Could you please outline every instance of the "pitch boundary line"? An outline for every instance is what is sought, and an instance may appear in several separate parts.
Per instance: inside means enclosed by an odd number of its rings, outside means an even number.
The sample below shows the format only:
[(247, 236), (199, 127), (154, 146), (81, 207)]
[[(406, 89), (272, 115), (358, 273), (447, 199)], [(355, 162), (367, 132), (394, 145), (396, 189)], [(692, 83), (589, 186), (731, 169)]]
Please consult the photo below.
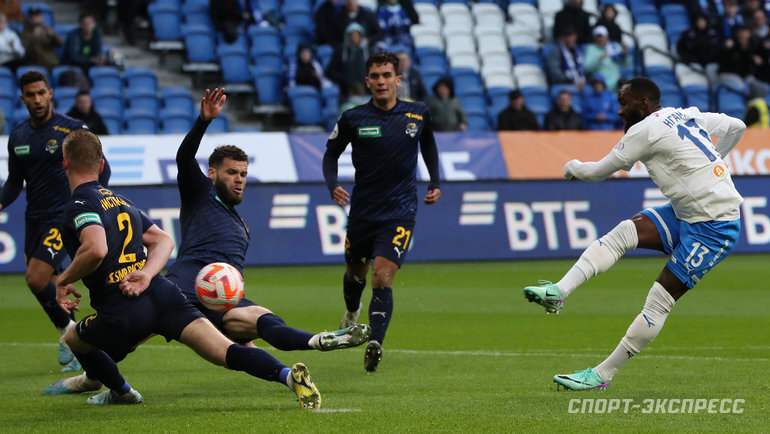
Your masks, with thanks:
[[(559, 357), (582, 358), (604, 358), (609, 354), (589, 353), (571, 353), (545, 350), (530, 352), (514, 352), (483, 350), (468, 351), (460, 350), (453, 351), (437, 350), (418, 350), (386, 348), (387, 353), (422, 355), (457, 356), (508, 357), (512, 358), (525, 357)], [(737, 358), (717, 356), (692, 356), (645, 353), (642, 358), (674, 360), (691, 360), (737, 362), (770, 362), (770, 358)], [(58, 343), (0, 343), (0, 347), (56, 347)], [(140, 349), (189, 349), (181, 345), (150, 345), (141, 345)], [(766, 346), (753, 346), (744, 348), (762, 350), (770, 348)], [(704, 349), (712, 349), (717, 350), (726, 348), (720, 347), (704, 347)], [(270, 350), (276, 350), (272, 347), (268, 346), (259, 348)], [(683, 350), (691, 351), (691, 348), (679, 348)], [(667, 348), (666, 350), (675, 350), (678, 348)]]

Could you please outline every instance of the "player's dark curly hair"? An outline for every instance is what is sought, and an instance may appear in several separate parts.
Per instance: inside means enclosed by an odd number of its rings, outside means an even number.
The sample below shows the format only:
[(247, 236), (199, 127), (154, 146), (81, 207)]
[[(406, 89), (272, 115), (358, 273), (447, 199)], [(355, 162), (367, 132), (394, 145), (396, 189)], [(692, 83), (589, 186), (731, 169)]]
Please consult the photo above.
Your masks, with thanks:
[(28, 84), (36, 82), (41, 81), (45, 83), (46, 88), (50, 88), (50, 84), (45, 74), (35, 70), (32, 70), (25, 73), (20, 77), (19, 82), (19, 88), (22, 89)]
[(659, 87), (650, 79), (646, 77), (637, 77), (628, 81), (626, 84), (631, 92), (638, 97), (645, 97), (654, 105), (659, 105), (661, 94)]
[(395, 71), (398, 75), (399, 61), (398, 57), (395, 53), (389, 52), (379, 52), (373, 54), (369, 56), (366, 63), (367, 71), (375, 64), (384, 64), (389, 63), (393, 65)]
[(209, 167), (218, 168), (226, 157), (236, 161), (248, 161), (248, 156), (243, 150), (236, 146), (230, 145), (217, 146), (210, 156), (208, 161)]

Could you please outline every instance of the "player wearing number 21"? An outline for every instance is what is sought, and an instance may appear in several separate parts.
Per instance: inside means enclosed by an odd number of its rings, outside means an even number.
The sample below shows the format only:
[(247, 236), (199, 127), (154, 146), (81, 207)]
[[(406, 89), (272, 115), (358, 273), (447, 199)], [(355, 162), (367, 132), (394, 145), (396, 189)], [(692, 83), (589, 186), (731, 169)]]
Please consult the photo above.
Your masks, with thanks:
[[(424, 104), (401, 101), (396, 98), (396, 90), (402, 78), (398, 73), (399, 59), (394, 53), (374, 53), (367, 61), (366, 82), (373, 96), (369, 102), (345, 111), (340, 117), (328, 141), (323, 163), (325, 181), (335, 203), (343, 206), (351, 202), (345, 245), (346, 271), (343, 280), (343, 292), (347, 310), (339, 327), (344, 328), (356, 323), (362, 307), (360, 301), (370, 264), (373, 257), (372, 298), (369, 308), (371, 336), (366, 348), (364, 363), (366, 372), (374, 372), (382, 356), (382, 345), (393, 311), (392, 283), (396, 272), (404, 260), (414, 229), (418, 201), (416, 179), (417, 155), (418, 144), (430, 176), (428, 190), (423, 200), (426, 205), (436, 203), (440, 197), (438, 155), (429, 112)], [(355, 168), (355, 183), (352, 196), (337, 182), (337, 161), (349, 142), (352, 146), (352, 161)]]
[[(619, 224), (607, 234), (592, 243), (563, 278), (555, 284), (548, 282), (525, 288), (524, 293), (529, 300), (545, 307), (547, 313), (558, 313), (562, 308), (564, 300), (576, 287), (609, 268), (627, 251), (637, 248), (658, 250), (670, 255), (670, 259), (653, 284), (641, 312), (634, 320), (612, 354), (597, 366), (572, 374), (555, 376), (553, 381), (567, 389), (605, 389), (619, 368), (648, 345), (658, 334), (676, 301), (697, 283), (733, 250), (741, 229), (739, 207), (743, 200), (733, 183), (722, 158), (737, 144), (746, 127), (742, 121), (723, 114), (701, 112), (696, 108), (661, 108), (660, 91), (656, 84), (647, 78), (634, 78), (621, 87), (618, 96), (620, 107), (618, 112), (625, 124), (626, 133), (610, 153), (598, 162), (569, 161), (564, 167), (565, 178), (593, 182), (602, 181), (618, 170), (629, 170), (638, 160), (644, 164), (651, 178), (669, 200), (668, 204), (646, 209)], [(712, 143), (711, 137), (718, 137), (717, 143)]]

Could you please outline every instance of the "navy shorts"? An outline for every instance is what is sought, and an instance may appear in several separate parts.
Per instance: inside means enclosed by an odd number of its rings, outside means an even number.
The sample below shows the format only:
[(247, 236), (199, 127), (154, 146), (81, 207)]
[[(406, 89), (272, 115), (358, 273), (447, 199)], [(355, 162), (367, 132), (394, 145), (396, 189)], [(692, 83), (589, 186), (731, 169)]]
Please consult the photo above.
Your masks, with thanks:
[(740, 220), (730, 221), (709, 221), (694, 223), (688, 223), (677, 218), (670, 203), (660, 206), (646, 209), (641, 212), (650, 218), (656, 226), (666, 253), (672, 255), (666, 266), (677, 278), (691, 289), (715, 266), (725, 258), (733, 249), (740, 235)]
[(77, 325), (77, 332), (81, 340), (104, 351), (116, 362), (120, 361), (140, 343), (153, 334), (159, 334), (165, 337), (167, 341), (178, 340), (185, 327), (195, 320), (204, 317), (187, 299), (175, 284), (161, 276), (156, 276), (143, 294), (135, 298), (123, 297), (120, 302), (111, 304), (97, 310), (97, 312), (80, 320)]
[[(225, 333), (223, 326), (223, 316), (229, 311), (217, 311), (209, 309), (200, 302), (195, 291), (195, 279), (198, 273), (206, 264), (189, 261), (182, 263), (175, 263), (166, 275), (167, 279), (175, 283), (181, 290), (185, 297), (223, 333)], [(234, 307), (244, 307), (257, 305), (245, 297)]]
[(56, 272), (60, 272), (64, 268), (62, 264), (67, 255), (63, 245), (60, 230), (60, 217), (41, 220), (26, 219), (25, 224), (25, 244), (24, 248), (25, 256), (25, 264), (32, 258), (40, 260), (50, 265)]
[(400, 269), (412, 240), (415, 220), (370, 221), (354, 219), (349, 219), (345, 244), (345, 257), (347, 262), (358, 264), (378, 256), (383, 257), (395, 263)]

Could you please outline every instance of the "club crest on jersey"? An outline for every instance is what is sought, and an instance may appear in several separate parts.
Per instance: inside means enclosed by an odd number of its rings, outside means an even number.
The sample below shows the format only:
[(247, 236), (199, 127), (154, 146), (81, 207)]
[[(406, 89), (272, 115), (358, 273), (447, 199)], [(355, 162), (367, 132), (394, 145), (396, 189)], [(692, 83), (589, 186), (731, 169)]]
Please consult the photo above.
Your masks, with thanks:
[(55, 153), (58, 147), (58, 142), (54, 139), (49, 139), (46, 145), (46, 151), (52, 154)]
[(411, 122), (407, 124), (406, 128), (405, 133), (411, 136), (411, 137), (415, 137), (416, 134), (418, 130), (416, 123), (412, 122)]
[(714, 175), (718, 178), (721, 178), (725, 176), (726, 172), (725, 168), (720, 165), (716, 165), (713, 170)]

